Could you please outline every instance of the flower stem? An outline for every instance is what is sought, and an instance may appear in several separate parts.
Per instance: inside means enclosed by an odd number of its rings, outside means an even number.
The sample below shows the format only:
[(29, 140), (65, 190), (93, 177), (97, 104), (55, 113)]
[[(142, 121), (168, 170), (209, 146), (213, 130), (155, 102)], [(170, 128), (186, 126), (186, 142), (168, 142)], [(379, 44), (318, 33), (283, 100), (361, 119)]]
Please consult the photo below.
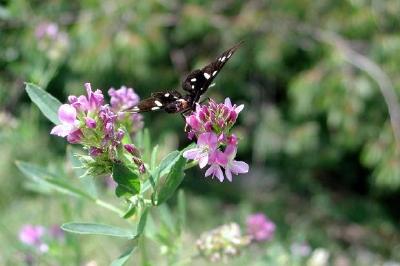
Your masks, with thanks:
[(121, 216), (125, 213), (123, 211), (116, 207), (111, 204), (108, 203), (99, 199), (95, 199), (94, 203), (95, 202), (98, 205), (104, 208), (114, 212), (118, 214), (120, 216)]

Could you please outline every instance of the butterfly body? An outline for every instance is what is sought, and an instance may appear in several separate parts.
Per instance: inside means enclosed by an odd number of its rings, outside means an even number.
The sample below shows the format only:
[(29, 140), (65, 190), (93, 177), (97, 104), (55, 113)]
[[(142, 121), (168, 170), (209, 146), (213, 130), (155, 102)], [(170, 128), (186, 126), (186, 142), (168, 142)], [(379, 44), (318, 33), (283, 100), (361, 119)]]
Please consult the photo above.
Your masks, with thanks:
[(153, 93), (149, 98), (143, 100), (136, 106), (127, 111), (131, 112), (145, 112), (150, 111), (163, 110), (168, 113), (183, 113), (190, 110), (194, 110), (196, 105), (199, 101), (201, 96), (206, 92), (208, 88), (212, 86), (212, 82), (225, 64), (239, 47), (242, 43), (239, 43), (224, 52), (216, 59), (206, 66), (201, 69), (196, 69), (188, 74), (182, 83), (182, 89), (188, 93), (184, 95), (175, 90), (171, 91)]

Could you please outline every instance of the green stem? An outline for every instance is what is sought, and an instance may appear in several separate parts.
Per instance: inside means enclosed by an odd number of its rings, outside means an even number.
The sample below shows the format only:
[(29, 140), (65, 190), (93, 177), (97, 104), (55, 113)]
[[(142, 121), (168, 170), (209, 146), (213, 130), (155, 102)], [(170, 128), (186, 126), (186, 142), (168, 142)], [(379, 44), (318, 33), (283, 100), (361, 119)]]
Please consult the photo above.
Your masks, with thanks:
[(108, 203), (99, 199), (95, 199), (94, 202), (98, 205), (102, 207), (107, 209), (116, 213), (120, 216), (121, 216), (125, 213), (123, 211), (116, 207), (111, 204)]

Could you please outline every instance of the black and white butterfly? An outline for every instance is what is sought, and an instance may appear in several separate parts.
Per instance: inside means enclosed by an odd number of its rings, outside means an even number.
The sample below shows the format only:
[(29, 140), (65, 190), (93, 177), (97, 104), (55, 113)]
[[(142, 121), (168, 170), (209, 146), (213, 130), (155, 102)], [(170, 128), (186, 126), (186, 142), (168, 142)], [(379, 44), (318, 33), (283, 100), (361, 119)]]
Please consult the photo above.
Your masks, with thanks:
[(170, 91), (153, 93), (150, 97), (139, 102), (138, 105), (126, 111), (135, 113), (159, 110), (163, 110), (169, 113), (184, 113), (191, 110), (194, 110), (197, 102), (199, 101), (201, 96), (206, 92), (208, 88), (212, 86), (212, 82), (222, 68), (240, 46), (243, 43), (241, 42), (222, 53), (218, 58), (201, 69), (197, 69), (188, 74), (182, 83), (182, 87), (186, 94), (184, 95), (175, 90)]

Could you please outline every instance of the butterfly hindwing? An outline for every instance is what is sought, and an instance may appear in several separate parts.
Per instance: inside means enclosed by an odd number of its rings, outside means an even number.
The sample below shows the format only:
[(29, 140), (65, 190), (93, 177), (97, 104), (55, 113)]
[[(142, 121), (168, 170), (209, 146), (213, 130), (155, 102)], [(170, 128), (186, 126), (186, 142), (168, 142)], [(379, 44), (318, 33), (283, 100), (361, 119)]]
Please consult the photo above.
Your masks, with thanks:
[(136, 113), (140, 112), (144, 112), (160, 110), (164, 110), (169, 113), (174, 113), (179, 112), (187, 108), (187, 101), (182, 96), (179, 92), (174, 90), (174, 91), (163, 92), (159, 92), (153, 93), (150, 97), (139, 102), (138, 105), (132, 108), (131, 111)]

